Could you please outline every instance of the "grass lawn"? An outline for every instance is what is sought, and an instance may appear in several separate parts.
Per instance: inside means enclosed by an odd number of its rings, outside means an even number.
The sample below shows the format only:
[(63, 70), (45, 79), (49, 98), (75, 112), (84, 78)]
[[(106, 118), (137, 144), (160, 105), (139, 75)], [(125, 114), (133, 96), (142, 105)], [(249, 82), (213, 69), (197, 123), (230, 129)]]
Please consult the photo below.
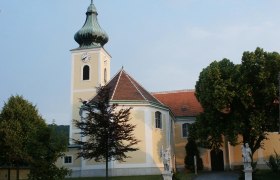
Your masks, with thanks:
[[(109, 177), (109, 180), (161, 180), (163, 179), (161, 175), (151, 175), (147, 176), (133, 176), (117, 177)], [(176, 177), (181, 180), (190, 180), (196, 175), (189, 173), (187, 174), (183, 172), (176, 174)], [(103, 177), (92, 177), (90, 178), (70, 178), (66, 180), (105, 180), (105, 178)]]
[(258, 180), (279, 180), (280, 178), (280, 172), (276, 173), (274, 173), (270, 170), (258, 170), (255, 175), (255, 179)]
[[(184, 171), (177, 173), (175, 177), (180, 180), (192, 180), (195, 176), (195, 174), (187, 171)], [(174, 177), (173, 179), (175, 179)]]
[[(109, 177), (109, 180), (162, 180), (162, 177), (159, 175), (152, 175), (148, 176), (133, 176), (117, 177)], [(105, 180), (105, 178), (103, 177), (92, 177), (90, 178), (70, 178), (66, 180)]]

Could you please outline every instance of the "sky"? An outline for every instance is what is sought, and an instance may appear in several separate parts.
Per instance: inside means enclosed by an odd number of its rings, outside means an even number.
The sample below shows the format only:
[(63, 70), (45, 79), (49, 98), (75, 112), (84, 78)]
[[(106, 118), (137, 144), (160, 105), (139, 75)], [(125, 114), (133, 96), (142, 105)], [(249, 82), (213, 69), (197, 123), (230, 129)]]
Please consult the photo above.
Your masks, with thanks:
[[(269, 52), (274, 51), (280, 52), (280, 0), (275, 0), (93, 0), (99, 14), (98, 19), (99, 23), (109, 36), (109, 42), (103, 47), (112, 55), (111, 68), (111, 76), (117, 73), (122, 67), (147, 90), (152, 92), (188, 89), (194, 89), (200, 72), (213, 61), (227, 58), (236, 64), (241, 63), (242, 53), (246, 51), (254, 51), (256, 47), (260, 47)], [(71, 61), (70, 50), (79, 47), (74, 40), (74, 35), (83, 25), (86, 17), (85, 12), (91, 0), (12, 0), (6, 1), (0, 0), (0, 110), (11, 95), (21, 95), (35, 105), (47, 123), (70, 124), (71, 119), (70, 108), (70, 89)]]

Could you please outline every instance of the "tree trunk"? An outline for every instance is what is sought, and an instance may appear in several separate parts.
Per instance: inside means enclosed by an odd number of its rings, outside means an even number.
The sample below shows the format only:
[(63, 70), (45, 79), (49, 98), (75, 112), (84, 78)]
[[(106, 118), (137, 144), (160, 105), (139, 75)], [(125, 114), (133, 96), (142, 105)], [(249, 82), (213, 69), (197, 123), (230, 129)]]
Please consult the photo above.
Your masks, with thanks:
[(17, 162), (16, 169), (16, 179), (19, 180), (19, 166)]
[(106, 157), (106, 180), (108, 180), (108, 154)]
[(10, 180), (10, 165), (8, 168), (8, 180)]
[(106, 180), (108, 180), (108, 138), (107, 136), (106, 150)]

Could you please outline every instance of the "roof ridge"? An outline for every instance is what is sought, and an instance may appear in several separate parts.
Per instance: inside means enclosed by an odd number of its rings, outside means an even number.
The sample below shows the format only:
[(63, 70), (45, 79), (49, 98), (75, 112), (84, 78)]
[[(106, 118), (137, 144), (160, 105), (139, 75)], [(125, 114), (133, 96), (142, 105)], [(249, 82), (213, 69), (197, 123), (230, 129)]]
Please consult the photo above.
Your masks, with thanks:
[(110, 100), (113, 100), (114, 94), (115, 96), (116, 89), (118, 86), (119, 81), (121, 76), (122, 71), (123, 73), (123, 68), (111, 79), (113, 79), (119, 74), (120, 74), (118, 78), (117, 82), (115, 86)]
[[(144, 99), (145, 100), (147, 101), (147, 99), (142, 93), (131, 79), (132, 79), (136, 82), (127, 72), (125, 72), (128, 78), (132, 84), (140, 94)], [(139, 83), (138, 84), (141, 86)]]
[(165, 91), (151, 92), (153, 94), (165, 94), (172, 93), (187, 92), (195, 92), (195, 89), (184, 89), (180, 90), (175, 90)]

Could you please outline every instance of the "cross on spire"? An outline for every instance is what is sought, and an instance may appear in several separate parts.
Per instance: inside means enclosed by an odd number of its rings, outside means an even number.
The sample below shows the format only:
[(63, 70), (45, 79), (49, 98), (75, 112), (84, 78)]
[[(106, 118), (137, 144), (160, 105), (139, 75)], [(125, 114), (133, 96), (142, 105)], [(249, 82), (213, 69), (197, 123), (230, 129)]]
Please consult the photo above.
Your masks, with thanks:
[(93, 0), (91, 0), (91, 4), (93, 4)]

